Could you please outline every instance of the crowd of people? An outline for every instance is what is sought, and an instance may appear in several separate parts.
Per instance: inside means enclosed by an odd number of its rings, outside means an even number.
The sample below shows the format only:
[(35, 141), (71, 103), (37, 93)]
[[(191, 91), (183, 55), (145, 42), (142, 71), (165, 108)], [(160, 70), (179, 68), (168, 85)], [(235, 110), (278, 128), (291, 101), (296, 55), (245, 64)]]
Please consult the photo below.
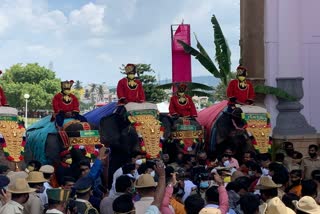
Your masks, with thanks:
[[(59, 165), (43, 165), (37, 160), (29, 161), (23, 171), (9, 171), (8, 166), (0, 165), (0, 214), (41, 214), (45, 213), (92, 214), (109, 214), (114, 213), (121, 214), (175, 214), (289, 214), (293, 213), (302, 214), (320, 214), (320, 166), (319, 147), (313, 143), (308, 149), (308, 156), (304, 157), (299, 151), (295, 151), (292, 142), (283, 142), (283, 150), (278, 150), (273, 159), (270, 153), (259, 154), (253, 151), (245, 152), (240, 159), (238, 152), (228, 147), (220, 154), (209, 154), (202, 150), (195, 154), (185, 151), (170, 157), (165, 148), (159, 159), (147, 160), (144, 153), (131, 153), (130, 157), (125, 164), (113, 172), (109, 167), (109, 161), (112, 156), (110, 149), (101, 146), (98, 156), (94, 159), (86, 157), (81, 149), (68, 149), (61, 151)], [(64, 119), (73, 118), (83, 122), (87, 120), (80, 114), (79, 103), (76, 97), (70, 93), (73, 81), (63, 81), (61, 85), (61, 91), (54, 96), (52, 122), (54, 121), (58, 130), (64, 130)], [(140, 81), (135, 78), (136, 66), (129, 63), (124, 69), (127, 76), (119, 81), (117, 89), (119, 100), (118, 112), (123, 111), (123, 106), (129, 102), (135, 102), (140, 103), (145, 101), (145, 95)], [(227, 111), (232, 112), (236, 104), (242, 104), (251, 105), (255, 96), (252, 84), (246, 80), (247, 70), (240, 65), (237, 70), (237, 79), (232, 81), (228, 86), (227, 93), (229, 100)], [(191, 97), (185, 94), (186, 90), (186, 84), (180, 84), (177, 88), (177, 93), (171, 98), (169, 115), (173, 118), (186, 117), (190, 119), (197, 117), (197, 113)]]
[[(39, 162), (34, 160), (29, 162), (24, 170), (18, 172), (8, 171), (8, 167), (1, 165), (0, 170), (1, 205), (0, 214), (26, 213), (31, 214), (54, 213), (138, 213), (189, 214), (202, 213), (243, 214), (268, 213), (272, 214), (297, 213), (320, 213), (320, 159), (317, 145), (310, 145), (308, 156), (303, 158), (301, 152), (295, 151), (291, 142), (284, 142), (283, 150), (279, 150), (273, 162), (269, 153), (259, 154), (252, 152), (244, 153), (241, 160), (235, 159), (233, 148), (228, 148), (218, 157), (207, 156), (206, 151), (201, 151), (194, 155), (179, 153), (173, 162), (169, 161), (170, 157), (165, 153), (157, 160), (146, 160), (142, 153), (136, 153), (121, 167), (111, 175), (107, 175), (109, 151), (104, 146), (100, 149), (99, 154), (95, 160), (91, 160), (85, 156), (81, 156), (82, 152), (78, 150), (66, 150), (60, 153), (61, 161), (60, 166), (43, 165)], [(112, 180), (112, 185), (107, 186), (107, 176)]]

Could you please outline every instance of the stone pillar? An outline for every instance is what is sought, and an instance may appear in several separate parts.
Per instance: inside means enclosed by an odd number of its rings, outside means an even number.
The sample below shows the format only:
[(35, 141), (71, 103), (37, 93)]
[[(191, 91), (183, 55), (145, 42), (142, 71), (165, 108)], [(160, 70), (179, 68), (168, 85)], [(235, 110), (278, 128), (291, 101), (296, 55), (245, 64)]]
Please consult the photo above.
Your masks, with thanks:
[(263, 82), (264, 74), (264, 4), (265, 0), (240, 0), (240, 34), (241, 64), (248, 68), (248, 75), (249, 79), (253, 78)]
[(303, 97), (303, 88), (302, 84), (303, 78), (301, 77), (292, 77), (288, 78), (277, 78), (277, 87), (284, 90), (298, 99), (295, 101), (290, 101), (279, 99), (278, 105), (276, 106), (279, 112), (277, 119), (276, 126), (273, 130), (273, 135), (280, 135), (284, 136), (297, 135), (316, 134), (316, 131), (314, 127), (310, 126), (307, 122), (305, 118), (300, 112), (303, 108), (303, 105), (299, 102)]

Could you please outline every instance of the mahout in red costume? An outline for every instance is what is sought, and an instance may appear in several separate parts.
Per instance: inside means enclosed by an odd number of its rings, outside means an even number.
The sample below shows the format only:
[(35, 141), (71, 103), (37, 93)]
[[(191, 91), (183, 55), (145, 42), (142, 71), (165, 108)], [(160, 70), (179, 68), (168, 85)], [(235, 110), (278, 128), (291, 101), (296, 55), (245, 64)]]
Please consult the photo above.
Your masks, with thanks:
[(136, 65), (132, 64), (127, 64), (125, 67), (125, 74), (128, 76), (123, 78), (118, 82), (117, 89), (117, 95), (119, 100), (119, 104), (125, 104), (131, 102), (136, 102), (140, 103), (145, 101), (145, 96), (144, 89), (143, 89), (141, 81), (135, 78), (136, 70)]
[(78, 99), (75, 95), (71, 93), (71, 89), (73, 82), (74, 81), (63, 81), (65, 82), (61, 82), (61, 92), (57, 93), (53, 98), (52, 103), (54, 113), (53, 115), (53, 119), (55, 119), (57, 127), (61, 128), (63, 124), (65, 118), (73, 118), (81, 121), (82, 122), (87, 122), (86, 118), (79, 114), (80, 112), (79, 103)]
[(197, 117), (197, 113), (195, 105), (192, 100), (191, 96), (185, 94), (185, 92), (187, 88), (186, 84), (179, 84), (178, 87), (177, 93), (171, 97), (170, 101), (169, 110), (169, 114), (173, 117)]
[(238, 66), (237, 71), (237, 79), (231, 80), (227, 88), (227, 96), (229, 100), (229, 106), (237, 104), (248, 105), (252, 105), (254, 102), (255, 94), (254, 89), (252, 83), (248, 80), (246, 80), (247, 73), (247, 69), (246, 68), (242, 66)]
[[(0, 87), (0, 106), (8, 106), (8, 105), (5, 94), (1, 86)], [(2, 72), (0, 69), (0, 74), (1, 76)]]

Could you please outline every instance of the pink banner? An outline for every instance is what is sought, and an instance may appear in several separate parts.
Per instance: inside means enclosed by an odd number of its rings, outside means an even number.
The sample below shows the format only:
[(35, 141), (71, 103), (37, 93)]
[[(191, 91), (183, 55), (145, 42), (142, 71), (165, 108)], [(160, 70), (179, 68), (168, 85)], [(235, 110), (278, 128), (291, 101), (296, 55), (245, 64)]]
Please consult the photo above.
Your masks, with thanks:
[(191, 55), (185, 52), (183, 48), (177, 41), (177, 40), (181, 40), (190, 45), (191, 44), (190, 39), (190, 25), (186, 24), (180, 24), (176, 30), (171, 32), (172, 34), (172, 82), (190, 82), (192, 81), (191, 68)]

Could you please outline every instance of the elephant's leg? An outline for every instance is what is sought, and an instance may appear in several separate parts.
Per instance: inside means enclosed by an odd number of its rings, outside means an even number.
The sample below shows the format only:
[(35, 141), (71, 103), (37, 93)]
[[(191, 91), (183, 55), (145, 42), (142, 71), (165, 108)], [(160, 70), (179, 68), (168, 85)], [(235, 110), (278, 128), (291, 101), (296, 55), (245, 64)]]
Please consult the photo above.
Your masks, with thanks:
[(45, 150), (45, 152), (48, 162), (52, 164), (56, 164), (60, 162), (60, 158), (59, 154), (63, 149), (63, 144), (57, 134), (48, 134), (46, 141)]

